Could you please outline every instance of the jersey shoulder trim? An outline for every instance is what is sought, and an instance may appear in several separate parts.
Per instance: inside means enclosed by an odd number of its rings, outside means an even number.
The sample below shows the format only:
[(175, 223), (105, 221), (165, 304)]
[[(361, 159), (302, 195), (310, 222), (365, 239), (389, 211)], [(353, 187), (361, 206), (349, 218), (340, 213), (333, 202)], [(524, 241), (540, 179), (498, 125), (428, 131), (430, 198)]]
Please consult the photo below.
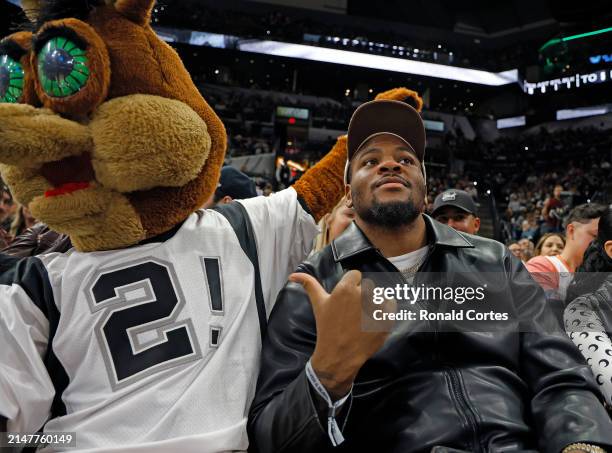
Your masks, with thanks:
[(0, 285), (18, 285), (23, 289), (30, 299), (40, 310), (48, 320), (58, 312), (53, 295), (52, 287), (45, 267), (41, 260), (36, 257), (21, 258), (0, 254)]
[(68, 386), (69, 378), (64, 368), (53, 351), (52, 344), (58, 326), (60, 314), (54, 299), (52, 286), (44, 263), (37, 257), (18, 258), (0, 253), (0, 285), (17, 285), (22, 288), (32, 302), (42, 312), (49, 322), (49, 336), (47, 346), (47, 350), (43, 359), (56, 391), (51, 410), (52, 418), (58, 416), (66, 414), (66, 409), (61, 397), (64, 390)]

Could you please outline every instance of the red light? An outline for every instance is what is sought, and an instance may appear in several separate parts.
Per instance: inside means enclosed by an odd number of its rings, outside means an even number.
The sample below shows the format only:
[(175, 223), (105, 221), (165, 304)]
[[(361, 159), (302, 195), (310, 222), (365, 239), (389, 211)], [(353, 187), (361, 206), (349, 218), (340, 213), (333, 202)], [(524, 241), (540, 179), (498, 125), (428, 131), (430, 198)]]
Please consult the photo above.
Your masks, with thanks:
[(294, 117), (290, 117), (288, 120), (289, 125), (290, 124), (294, 124), (296, 123), (296, 119)]

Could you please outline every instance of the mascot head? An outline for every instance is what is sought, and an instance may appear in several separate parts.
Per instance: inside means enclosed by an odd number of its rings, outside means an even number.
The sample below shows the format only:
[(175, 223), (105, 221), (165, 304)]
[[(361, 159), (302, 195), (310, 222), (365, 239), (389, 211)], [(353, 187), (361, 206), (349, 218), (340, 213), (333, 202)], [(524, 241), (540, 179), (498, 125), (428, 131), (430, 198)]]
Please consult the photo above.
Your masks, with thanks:
[(169, 230), (202, 205), (216, 186), (226, 147), (226, 134), (222, 123), (197, 90), (176, 52), (156, 36), (149, 23), (155, 0), (44, 0), (24, 2), (24, 9), (34, 24), (34, 32), (18, 32), (0, 41), (0, 172), (19, 202), (28, 206), (34, 216), (55, 230), (69, 235), (79, 251), (105, 250), (126, 247)]

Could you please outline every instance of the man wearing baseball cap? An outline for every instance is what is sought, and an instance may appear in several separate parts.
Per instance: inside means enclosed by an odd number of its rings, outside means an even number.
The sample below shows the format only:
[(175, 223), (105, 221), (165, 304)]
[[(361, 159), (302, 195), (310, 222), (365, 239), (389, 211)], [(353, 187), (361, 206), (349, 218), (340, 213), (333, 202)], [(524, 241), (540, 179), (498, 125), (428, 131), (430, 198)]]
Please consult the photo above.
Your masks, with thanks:
[(424, 160), (425, 150), (425, 132), (424, 125), (419, 113), (412, 107), (405, 102), (390, 100), (379, 100), (365, 103), (358, 108), (354, 114), (349, 125), (347, 148), (348, 148), (347, 164), (345, 174), (345, 182), (349, 183), (350, 175), (350, 164), (356, 153), (362, 149), (367, 142), (377, 137), (394, 137), (402, 142), (405, 147), (416, 156), (424, 174), (425, 170)]
[(432, 217), (436, 220), (447, 225), (456, 230), (470, 234), (477, 234), (480, 227), (480, 218), (476, 216), (477, 208), (472, 196), (462, 190), (454, 189), (450, 189), (439, 194), (434, 201), (432, 213)]
[(245, 174), (233, 167), (229, 166), (224, 166), (221, 170), (219, 182), (215, 191), (203, 206), (203, 208), (211, 208), (219, 204), (225, 204), (230, 203), (234, 200), (242, 200), (252, 198), (257, 196), (255, 185), (252, 179)]
[[(278, 296), (262, 347), (262, 364), (249, 421), (250, 445), (258, 452), (337, 453), (542, 451), (546, 453), (604, 451), (593, 445), (612, 446), (612, 423), (598, 399), (598, 388), (587, 365), (559, 324), (557, 333), (538, 331), (538, 326), (552, 327), (557, 318), (547, 310), (544, 294), (521, 263), (500, 242), (462, 234), (424, 214), (426, 193), (424, 169), (425, 131), (419, 113), (403, 102), (374, 100), (357, 108), (348, 128), (348, 160), (345, 173), (347, 206), (354, 208), (355, 220), (329, 245), (302, 262)], [(518, 320), (512, 320), (500, 336), (457, 327), (450, 333), (434, 322), (384, 322), (372, 328), (373, 300), (365, 289), (373, 280), (379, 289), (432, 283), (432, 277), (438, 285), (491, 288), (492, 296), (477, 303), (489, 310), (495, 305), (523, 315), (529, 323), (529, 333), (522, 331)], [(397, 315), (393, 303), (374, 306), (384, 315)], [(435, 311), (435, 305), (419, 298), (418, 304)]]

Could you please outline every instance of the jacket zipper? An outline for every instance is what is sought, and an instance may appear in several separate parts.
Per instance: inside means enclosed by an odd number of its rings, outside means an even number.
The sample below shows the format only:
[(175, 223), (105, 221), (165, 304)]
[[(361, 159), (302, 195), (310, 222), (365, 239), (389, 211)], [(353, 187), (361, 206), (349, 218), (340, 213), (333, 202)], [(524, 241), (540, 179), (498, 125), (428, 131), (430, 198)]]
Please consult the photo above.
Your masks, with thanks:
[[(459, 372), (450, 366), (446, 366), (445, 374), (449, 377), (453, 394), (459, 406), (459, 408), (467, 420), (473, 436), (473, 442), (472, 449), (477, 452), (484, 452), (479, 439), (477, 418), (466, 397), (462, 389), (460, 381)], [(438, 355), (438, 342), (439, 342), (437, 321), (431, 321), (433, 328), (433, 347), (432, 360), (435, 362), (439, 360)], [(418, 283), (418, 273), (425, 267), (435, 248), (435, 245), (431, 245), (426, 256), (417, 270), (413, 280), (415, 287)], [(378, 251), (379, 256), (385, 259), (383, 255)], [(400, 274), (402, 280), (406, 281), (404, 277)]]
[(448, 376), (449, 376), (453, 393), (457, 401), (462, 414), (464, 415), (467, 420), (473, 435), (473, 444), (471, 448), (475, 451), (479, 452), (483, 451), (480, 441), (478, 431), (478, 425), (477, 418), (470, 405), (462, 389), (460, 381), (459, 372), (455, 369), (451, 367), (446, 367)]
[[(453, 368), (447, 365), (446, 373), (449, 377), (453, 394), (458, 404), (460, 410), (467, 420), (473, 436), (473, 442), (472, 449), (477, 452), (482, 452), (484, 451), (480, 443), (478, 431), (478, 425), (477, 418), (470, 405), (463, 391), (460, 381), (459, 372)], [(433, 350), (432, 359), (434, 362), (439, 360), (438, 353), (439, 334), (438, 329), (437, 322), (434, 320), (433, 339)], [(436, 246), (432, 245), (418, 270), (415, 276), (415, 285), (417, 281), (418, 272), (426, 265)]]

